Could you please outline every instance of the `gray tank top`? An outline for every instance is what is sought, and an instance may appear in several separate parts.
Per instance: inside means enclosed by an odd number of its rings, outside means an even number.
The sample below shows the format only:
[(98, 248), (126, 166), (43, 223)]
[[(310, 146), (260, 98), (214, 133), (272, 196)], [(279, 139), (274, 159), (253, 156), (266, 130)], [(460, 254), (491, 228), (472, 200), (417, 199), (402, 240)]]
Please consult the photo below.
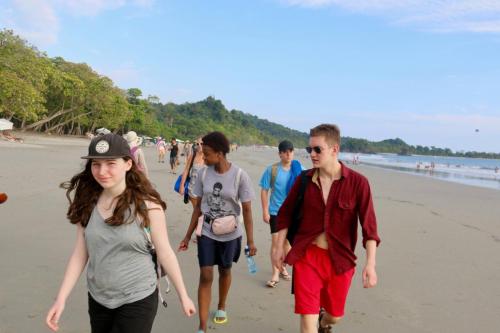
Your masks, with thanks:
[(87, 271), (87, 283), (90, 295), (100, 304), (111, 309), (140, 300), (152, 294), (157, 286), (157, 280), (153, 262), (149, 250), (149, 241), (136, 219), (131, 223), (124, 224), (119, 226), (111, 226), (106, 223), (95, 206), (84, 234), (89, 257)]

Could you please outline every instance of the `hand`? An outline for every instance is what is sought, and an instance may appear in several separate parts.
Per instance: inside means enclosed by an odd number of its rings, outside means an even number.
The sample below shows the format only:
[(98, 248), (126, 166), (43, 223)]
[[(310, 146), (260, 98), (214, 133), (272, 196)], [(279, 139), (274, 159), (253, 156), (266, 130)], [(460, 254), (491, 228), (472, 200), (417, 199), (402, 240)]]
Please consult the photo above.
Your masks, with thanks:
[(364, 288), (371, 288), (376, 286), (377, 282), (377, 276), (374, 265), (366, 265), (364, 268), (362, 273), (363, 285)]
[(184, 238), (180, 243), (178, 249), (178, 251), (187, 251), (189, 247), (189, 241), (190, 239), (188, 238)]
[(249, 256), (255, 256), (257, 252), (257, 249), (253, 242), (248, 242), (247, 245), (249, 249)]
[(273, 246), (272, 250), (271, 251), (272, 263), (274, 267), (281, 271), (284, 266), (285, 253), (283, 247), (281, 246)]
[(182, 197), (183, 196), (185, 191), (184, 190), (185, 188), (183, 183), (180, 184), (179, 193)]
[(268, 212), (264, 212), (263, 215), (263, 221), (268, 224), (270, 223), (270, 214)]
[(194, 304), (192, 300), (188, 297), (185, 297), (187, 298), (181, 300), (181, 305), (184, 312), (186, 316), (190, 317), (196, 314), (196, 309)]
[(63, 312), (65, 307), (65, 303), (56, 300), (56, 301), (51, 308), (48, 313), (46, 319), (46, 323), (49, 328), (53, 331), (55, 332), (59, 330), (59, 326), (58, 323), (62, 313)]

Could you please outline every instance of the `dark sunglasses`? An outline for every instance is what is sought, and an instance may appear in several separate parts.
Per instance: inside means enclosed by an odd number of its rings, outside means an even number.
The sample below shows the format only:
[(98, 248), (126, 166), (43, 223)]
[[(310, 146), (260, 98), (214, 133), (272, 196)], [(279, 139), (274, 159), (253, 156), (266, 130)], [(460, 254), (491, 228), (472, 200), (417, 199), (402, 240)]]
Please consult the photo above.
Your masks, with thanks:
[(319, 146), (311, 147), (310, 148), (309, 146), (305, 148), (308, 154), (311, 154), (313, 150), (316, 154), (321, 154), (321, 153), (323, 149), (323, 148)]

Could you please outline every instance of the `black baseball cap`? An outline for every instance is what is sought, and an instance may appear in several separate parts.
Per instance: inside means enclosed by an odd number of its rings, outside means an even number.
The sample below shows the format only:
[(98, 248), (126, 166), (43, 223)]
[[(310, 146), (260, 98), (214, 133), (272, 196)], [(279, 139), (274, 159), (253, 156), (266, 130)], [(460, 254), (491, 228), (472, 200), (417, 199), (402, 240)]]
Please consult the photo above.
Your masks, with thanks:
[(283, 152), (285, 151), (292, 150), (293, 152), (294, 148), (293, 143), (287, 140), (286, 140), (279, 142), (278, 148), (279, 152)]
[(88, 151), (88, 156), (80, 157), (83, 159), (113, 159), (117, 158), (128, 157), (132, 158), (130, 151), (130, 147), (125, 139), (121, 136), (116, 134), (110, 133), (93, 138), (89, 146)]

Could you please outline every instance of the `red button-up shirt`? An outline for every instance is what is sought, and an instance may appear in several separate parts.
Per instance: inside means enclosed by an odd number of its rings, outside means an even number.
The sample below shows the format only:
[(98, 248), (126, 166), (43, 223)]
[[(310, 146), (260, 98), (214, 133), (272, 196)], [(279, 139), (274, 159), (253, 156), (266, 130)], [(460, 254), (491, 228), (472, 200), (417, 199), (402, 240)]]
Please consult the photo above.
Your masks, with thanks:
[[(361, 174), (341, 164), (341, 178), (333, 182), (325, 205), (322, 193), (318, 169), (310, 169), (305, 176), (310, 178), (304, 193), (303, 212), (303, 217), (291, 248), (286, 258), (286, 263), (292, 265), (305, 254), (307, 248), (321, 233), (325, 232), (328, 245), (328, 250), (336, 273), (340, 274), (350, 269), (356, 265), (356, 257), (354, 253), (357, 240), (358, 217), (362, 228), (363, 244), (364, 248), (367, 240), (375, 240), (378, 246), (380, 239), (377, 233), (376, 219), (368, 180)], [(300, 176), (298, 178), (280, 209), (277, 218), (277, 229), (281, 230), (290, 227), (296, 199), (300, 188)]]

